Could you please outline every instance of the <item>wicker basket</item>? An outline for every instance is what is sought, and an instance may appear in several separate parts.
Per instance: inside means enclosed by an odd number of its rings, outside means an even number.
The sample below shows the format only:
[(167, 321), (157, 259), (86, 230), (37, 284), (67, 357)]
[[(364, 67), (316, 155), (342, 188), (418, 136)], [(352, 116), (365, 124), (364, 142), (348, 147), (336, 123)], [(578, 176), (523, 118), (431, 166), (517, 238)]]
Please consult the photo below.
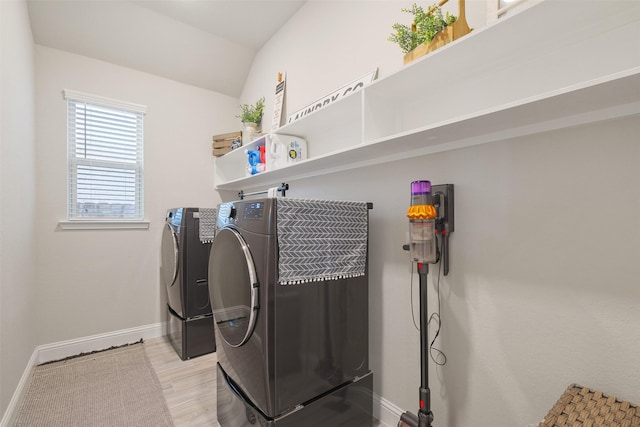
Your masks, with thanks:
[(593, 391), (588, 388), (573, 384), (562, 395), (538, 427), (640, 427), (640, 408), (628, 402), (620, 401), (614, 396), (609, 396), (597, 391)]

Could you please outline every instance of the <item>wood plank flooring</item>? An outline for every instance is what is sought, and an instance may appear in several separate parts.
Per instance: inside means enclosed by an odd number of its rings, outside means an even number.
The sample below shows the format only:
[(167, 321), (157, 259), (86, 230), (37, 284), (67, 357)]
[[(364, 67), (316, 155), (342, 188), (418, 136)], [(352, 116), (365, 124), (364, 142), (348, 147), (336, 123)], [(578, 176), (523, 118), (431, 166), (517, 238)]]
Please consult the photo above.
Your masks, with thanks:
[[(167, 404), (174, 421), (175, 427), (221, 427), (217, 421), (216, 398), (216, 366), (217, 360), (216, 353), (213, 353), (184, 361), (179, 358), (168, 340), (164, 337), (145, 340), (144, 344), (147, 355), (160, 381)], [(386, 425), (374, 419), (373, 427), (382, 427)]]
[(165, 336), (144, 341), (146, 353), (160, 381), (166, 401), (176, 427), (219, 427), (216, 414), (216, 385), (215, 378), (217, 357), (215, 353), (209, 354), (185, 361), (181, 360)]

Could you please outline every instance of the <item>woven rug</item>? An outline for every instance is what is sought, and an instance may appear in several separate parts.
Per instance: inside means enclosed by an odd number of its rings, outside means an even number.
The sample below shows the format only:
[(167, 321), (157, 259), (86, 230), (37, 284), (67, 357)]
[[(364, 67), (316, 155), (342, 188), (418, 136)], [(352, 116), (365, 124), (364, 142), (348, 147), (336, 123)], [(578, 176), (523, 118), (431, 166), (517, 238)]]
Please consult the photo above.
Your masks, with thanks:
[(146, 354), (142, 343), (131, 345), (42, 365), (36, 367), (17, 416), (16, 426), (38, 427), (67, 426), (97, 427), (130, 426), (150, 427), (173, 426), (173, 422), (165, 401), (159, 381)]
[(614, 396), (608, 396), (598, 391), (593, 391), (588, 388), (573, 384), (561, 396), (538, 427), (640, 427), (640, 408), (626, 401), (621, 401)]

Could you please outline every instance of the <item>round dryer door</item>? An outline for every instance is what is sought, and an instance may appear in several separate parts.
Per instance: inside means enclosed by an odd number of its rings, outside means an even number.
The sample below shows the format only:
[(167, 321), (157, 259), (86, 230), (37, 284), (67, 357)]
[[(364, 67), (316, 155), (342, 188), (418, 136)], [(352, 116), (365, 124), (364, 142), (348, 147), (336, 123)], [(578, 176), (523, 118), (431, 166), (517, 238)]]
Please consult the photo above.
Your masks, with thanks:
[(168, 222), (163, 231), (161, 246), (161, 279), (167, 288), (171, 287), (176, 281), (178, 270), (179, 251), (178, 240), (172, 226)]
[(253, 331), (257, 317), (258, 303), (258, 283), (254, 263), (249, 249), (243, 237), (234, 228), (222, 228), (217, 233), (212, 245), (209, 262), (209, 282), (211, 303), (214, 319), (221, 334), (226, 343), (233, 347), (238, 347), (246, 343)]

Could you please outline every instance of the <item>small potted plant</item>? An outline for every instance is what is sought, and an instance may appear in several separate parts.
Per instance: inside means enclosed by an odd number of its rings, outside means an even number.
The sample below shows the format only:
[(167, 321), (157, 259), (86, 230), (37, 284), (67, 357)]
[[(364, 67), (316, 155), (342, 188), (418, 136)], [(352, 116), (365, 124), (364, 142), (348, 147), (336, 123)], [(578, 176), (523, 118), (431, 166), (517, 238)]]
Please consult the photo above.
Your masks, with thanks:
[(260, 132), (260, 128), (263, 114), (265, 97), (261, 97), (254, 105), (248, 104), (240, 104), (241, 114), (235, 117), (240, 119), (243, 125), (242, 137), (244, 145), (252, 140), (254, 135)]

